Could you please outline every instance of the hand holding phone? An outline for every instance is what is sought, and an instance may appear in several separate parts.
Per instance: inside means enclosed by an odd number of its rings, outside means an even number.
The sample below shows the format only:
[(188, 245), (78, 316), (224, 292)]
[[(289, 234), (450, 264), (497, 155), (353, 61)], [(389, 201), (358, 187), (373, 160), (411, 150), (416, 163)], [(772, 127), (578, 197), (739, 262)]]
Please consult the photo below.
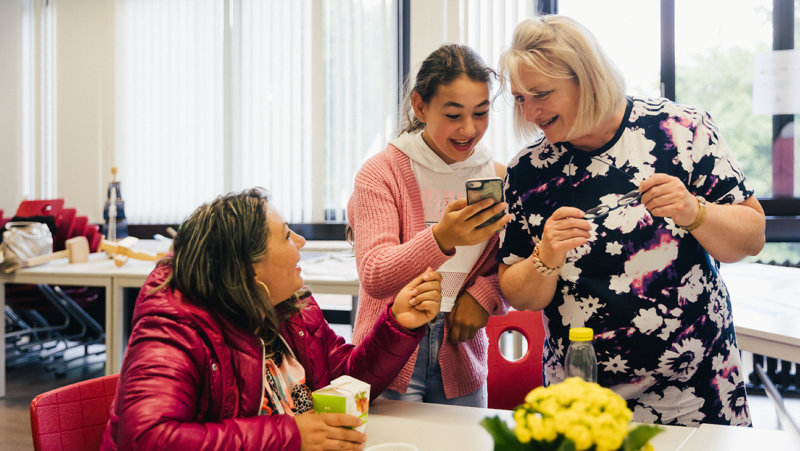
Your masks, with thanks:
[[(503, 201), (502, 179), (498, 177), (489, 177), (485, 178), (477, 178), (469, 179), (465, 182), (467, 203), (472, 204), (482, 201), (483, 199), (490, 198), (494, 199), (495, 204)], [(476, 228), (483, 228), (495, 222), (504, 216), (506, 213), (502, 211)]]

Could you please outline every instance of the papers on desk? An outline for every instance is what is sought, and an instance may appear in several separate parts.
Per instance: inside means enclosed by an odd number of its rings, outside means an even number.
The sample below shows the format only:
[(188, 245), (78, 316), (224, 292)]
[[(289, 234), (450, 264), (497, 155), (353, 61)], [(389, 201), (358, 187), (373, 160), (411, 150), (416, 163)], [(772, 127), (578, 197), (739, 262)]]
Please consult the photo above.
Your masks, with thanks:
[(321, 255), (309, 253), (301, 259), (300, 265), (302, 270), (302, 277), (311, 279), (339, 281), (342, 280), (357, 280), (358, 278), (354, 255), (349, 252), (345, 253), (326, 253)]

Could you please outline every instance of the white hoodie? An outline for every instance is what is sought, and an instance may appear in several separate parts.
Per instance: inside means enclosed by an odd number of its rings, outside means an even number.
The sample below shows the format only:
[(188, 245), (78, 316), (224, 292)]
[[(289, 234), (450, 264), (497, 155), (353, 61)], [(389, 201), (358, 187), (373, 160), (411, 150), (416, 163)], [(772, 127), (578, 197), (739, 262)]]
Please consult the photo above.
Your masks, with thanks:
[[(421, 132), (405, 133), (390, 142), (410, 158), (412, 168), (420, 190), (424, 212), (426, 227), (430, 227), (439, 222), (449, 203), (466, 196), (465, 181), (471, 178), (483, 178), (496, 176), (492, 155), (486, 146), (479, 142), (475, 147), (471, 155), (464, 161), (448, 164), (441, 159), (425, 142)], [(472, 246), (457, 246), (455, 255), (437, 269), (442, 276), (442, 298), (441, 311), (450, 312), (467, 276), (486, 246), (486, 241)]]

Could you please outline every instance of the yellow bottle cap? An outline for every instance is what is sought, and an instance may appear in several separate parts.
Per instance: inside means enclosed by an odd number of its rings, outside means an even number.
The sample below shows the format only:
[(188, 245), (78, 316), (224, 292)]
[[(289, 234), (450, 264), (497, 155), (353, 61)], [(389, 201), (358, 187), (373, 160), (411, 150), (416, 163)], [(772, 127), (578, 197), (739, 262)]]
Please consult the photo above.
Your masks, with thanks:
[(593, 341), (593, 332), (592, 328), (582, 327), (577, 328), (571, 328), (569, 332), (569, 341)]

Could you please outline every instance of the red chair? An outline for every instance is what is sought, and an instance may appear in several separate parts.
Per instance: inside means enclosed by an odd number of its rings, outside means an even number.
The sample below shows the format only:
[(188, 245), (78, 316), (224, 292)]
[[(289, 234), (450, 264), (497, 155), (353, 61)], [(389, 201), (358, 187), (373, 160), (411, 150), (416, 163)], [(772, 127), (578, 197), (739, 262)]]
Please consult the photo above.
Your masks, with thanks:
[(11, 218), (4, 218), (4, 210), (0, 208), (0, 235), (4, 229), (6, 222), (10, 222)]
[(110, 406), (115, 395), (119, 374), (114, 374), (76, 383), (52, 390), (37, 396), (31, 401), (30, 414), (33, 442), (35, 451), (59, 450), (70, 451), (96, 450), (100, 448), (104, 429), (108, 420)]
[(68, 238), (72, 238), (78, 236), (86, 236), (88, 231), (89, 220), (88, 216), (75, 216), (73, 224), (72, 230)]
[[(510, 311), (506, 316), (491, 316), (486, 327), (486, 332), (489, 340), (487, 389), (488, 393), (488, 407), (496, 409), (511, 409), (524, 402), (525, 395), (532, 389), (542, 385), (542, 349), (545, 337), (545, 333), (540, 312), (524, 311)], [(527, 351), (520, 359), (513, 361), (506, 359), (501, 352), (500, 345), (500, 337), (507, 331), (518, 331), (527, 341)]]
[(61, 210), (60, 214), (56, 215), (56, 221), (57, 231), (53, 237), (54, 251), (64, 250), (66, 240), (72, 236), (72, 233), (74, 222), (77, 212), (76, 208), (65, 208)]
[(26, 200), (21, 202), (17, 209), (16, 216), (57, 216), (63, 208), (65, 200), (62, 197), (57, 199), (41, 200)]

